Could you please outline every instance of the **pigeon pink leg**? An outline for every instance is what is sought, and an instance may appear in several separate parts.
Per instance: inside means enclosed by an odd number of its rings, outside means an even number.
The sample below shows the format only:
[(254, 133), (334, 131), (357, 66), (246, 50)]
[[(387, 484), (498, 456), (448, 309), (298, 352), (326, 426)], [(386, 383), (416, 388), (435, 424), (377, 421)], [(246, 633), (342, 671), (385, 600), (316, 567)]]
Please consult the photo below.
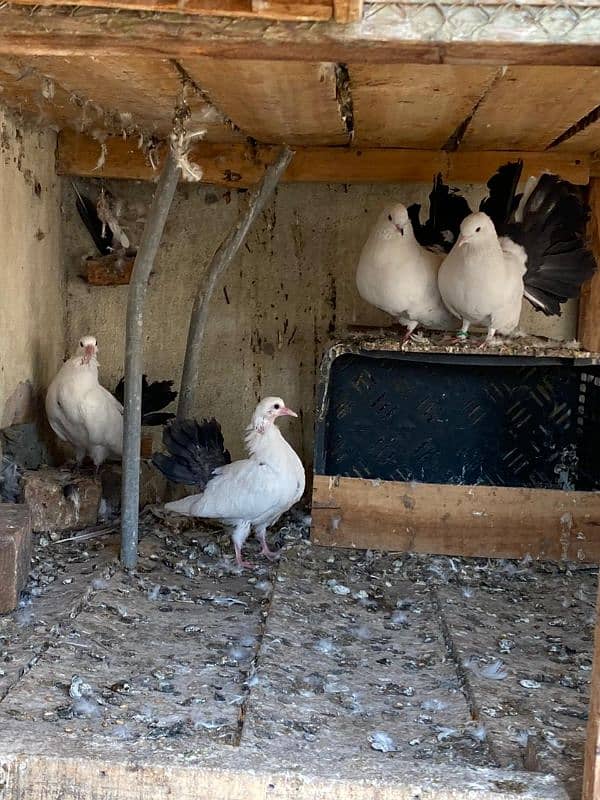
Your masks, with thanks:
[(243, 560), (242, 553), (242, 547), (250, 533), (250, 523), (240, 522), (235, 527), (231, 535), (235, 550), (236, 562), (241, 568), (254, 568), (254, 564)]
[(266, 526), (262, 526), (254, 530), (261, 544), (261, 554), (265, 556), (268, 560), (273, 561), (277, 560), (280, 554), (279, 551), (271, 551), (268, 546), (266, 538)]

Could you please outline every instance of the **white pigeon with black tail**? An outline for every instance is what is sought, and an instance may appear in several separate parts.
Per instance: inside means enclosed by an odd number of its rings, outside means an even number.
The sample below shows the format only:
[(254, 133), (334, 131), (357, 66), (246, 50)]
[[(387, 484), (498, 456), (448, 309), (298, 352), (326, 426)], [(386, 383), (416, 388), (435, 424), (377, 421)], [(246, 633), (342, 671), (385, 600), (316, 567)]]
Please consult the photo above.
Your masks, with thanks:
[(419, 325), (436, 330), (449, 330), (458, 328), (458, 321), (449, 313), (440, 296), (437, 275), (444, 255), (421, 246), (415, 237), (407, 209), (403, 204), (396, 204), (382, 211), (362, 250), (356, 274), (356, 286), (361, 297), (371, 304), (393, 316), (407, 328), (404, 341), (408, 340)]
[(86, 455), (90, 456), (97, 470), (106, 459), (120, 459), (122, 452), (123, 408), (113, 395), (98, 382), (97, 342), (93, 336), (84, 336), (80, 341), (75, 355), (65, 362), (49, 386), (46, 397), (46, 412), (51, 427), (60, 439), (74, 446), (77, 463), (81, 463)]
[[(46, 412), (50, 425), (59, 438), (74, 446), (77, 464), (81, 463), (86, 455), (90, 457), (97, 469), (107, 460), (120, 460), (122, 455), (123, 421), (123, 406), (124, 378), (119, 382), (113, 395), (100, 384), (98, 378), (98, 346), (94, 336), (84, 336), (80, 341), (75, 355), (65, 362), (49, 386), (46, 397)], [(178, 394), (172, 390), (172, 381), (157, 381), (149, 383), (145, 374), (142, 378), (142, 424), (148, 426), (163, 425), (175, 415), (163, 410)]]
[(231, 463), (229, 452), (225, 450), (220, 426), (214, 419), (197, 422), (190, 420), (176, 420), (165, 428), (163, 441), (170, 455), (154, 454), (153, 463), (169, 480), (199, 487), (203, 492), (164, 505), (167, 510), (194, 517), (217, 520), (231, 529), (237, 564), (242, 567), (252, 567), (242, 557), (242, 547), (253, 528), (262, 546), (261, 553), (271, 560), (278, 555), (269, 549), (266, 539), (267, 528), (273, 524), (302, 497), (305, 486), (305, 471), (300, 459), (284, 438), (274, 422), (281, 416), (297, 416), (279, 397), (267, 397), (258, 404), (246, 433), (246, 446), (249, 458)]
[(488, 331), (486, 342), (491, 343), (496, 332), (508, 336), (518, 329), (523, 296), (546, 315), (561, 315), (561, 303), (578, 296), (582, 283), (592, 276), (596, 269), (595, 259), (586, 242), (585, 233), (589, 209), (579, 188), (551, 174), (544, 174), (535, 182), (529, 182), (522, 196), (515, 193), (522, 169), (522, 161), (503, 166), (487, 185), (496, 184), (494, 195), (483, 201), (479, 212), (468, 216), (462, 221), (458, 240), (440, 267), (438, 280), (441, 297), (450, 311), (462, 320), (461, 337), (467, 336), (470, 325), (484, 325)]

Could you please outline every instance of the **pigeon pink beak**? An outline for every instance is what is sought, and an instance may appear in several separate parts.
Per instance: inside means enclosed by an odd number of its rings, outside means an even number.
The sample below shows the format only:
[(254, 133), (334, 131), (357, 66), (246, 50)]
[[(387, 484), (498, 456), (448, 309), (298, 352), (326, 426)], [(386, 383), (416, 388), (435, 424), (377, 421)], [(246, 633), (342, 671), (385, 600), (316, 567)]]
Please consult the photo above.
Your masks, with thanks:
[(283, 407), (279, 409), (276, 416), (287, 416), (298, 417), (298, 414), (292, 410), (284, 406)]
[(84, 350), (83, 362), (87, 364), (91, 361), (95, 354), (95, 349), (94, 345), (87, 345)]
[(456, 245), (457, 247), (461, 247), (465, 245), (469, 241), (467, 237), (466, 237), (462, 234), (460, 234), (458, 240), (457, 238)]

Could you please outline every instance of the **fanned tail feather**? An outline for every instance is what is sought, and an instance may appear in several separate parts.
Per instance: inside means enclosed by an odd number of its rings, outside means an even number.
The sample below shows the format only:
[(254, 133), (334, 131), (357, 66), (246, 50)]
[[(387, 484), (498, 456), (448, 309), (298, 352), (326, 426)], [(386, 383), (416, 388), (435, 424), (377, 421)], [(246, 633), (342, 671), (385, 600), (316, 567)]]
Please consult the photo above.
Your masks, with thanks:
[[(146, 426), (161, 426), (175, 417), (172, 412), (164, 412), (163, 409), (176, 399), (177, 393), (173, 388), (173, 380), (156, 381), (149, 383), (146, 375), (142, 375), (142, 398), (141, 402), (142, 424)], [(124, 400), (124, 378), (121, 378), (113, 393), (116, 399), (123, 404)]]
[(490, 179), (487, 184), (489, 192), (487, 197), (480, 204), (479, 210), (487, 214), (491, 219), (499, 235), (503, 232), (505, 227), (511, 220), (518, 207), (521, 196), (516, 194), (523, 167), (522, 159), (502, 165)]
[(155, 453), (152, 458), (154, 465), (172, 482), (196, 486), (203, 490), (217, 469), (231, 462), (230, 454), (225, 448), (221, 428), (215, 418), (199, 422), (192, 420), (176, 420), (166, 426), (163, 432), (163, 442), (169, 454)]
[(581, 285), (593, 275), (596, 269), (596, 261), (586, 241), (586, 227), (590, 211), (581, 188), (550, 174), (543, 174), (523, 206), (521, 223), (510, 222), (502, 232), (524, 248), (527, 254), (527, 270), (524, 278), (525, 296), (536, 308), (548, 315), (560, 315), (562, 303), (579, 295)]
[(465, 198), (460, 195), (459, 190), (448, 187), (444, 182), (440, 173), (434, 179), (433, 187), (429, 196), (430, 204), (429, 217), (424, 224), (420, 224), (420, 204), (413, 204), (407, 209), (417, 241), (424, 247), (439, 247), (445, 252), (449, 252), (458, 237), (460, 230), (460, 225), (464, 218), (470, 214), (471, 210)]

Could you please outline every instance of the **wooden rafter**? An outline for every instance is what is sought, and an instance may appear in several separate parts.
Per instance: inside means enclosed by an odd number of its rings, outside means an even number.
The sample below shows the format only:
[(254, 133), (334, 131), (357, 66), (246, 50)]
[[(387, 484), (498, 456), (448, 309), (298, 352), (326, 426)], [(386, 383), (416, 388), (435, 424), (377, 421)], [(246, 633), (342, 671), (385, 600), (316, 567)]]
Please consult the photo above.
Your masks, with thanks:
[(433, 42), (408, 42), (403, 39), (401, 26), (397, 29), (375, 23), (343, 26), (329, 21), (316, 26), (253, 20), (238, 20), (233, 27), (230, 20), (220, 18), (166, 14), (143, 17), (131, 11), (123, 11), (118, 14), (83, 8), (75, 14), (58, 13), (42, 8), (30, 14), (29, 9), (7, 6), (0, 10), (0, 53), (23, 55), (69, 55), (128, 56), (134, 53), (170, 57), (213, 56), (225, 59), (258, 59), (345, 63), (470, 63), (500, 65), (514, 64), (555, 65), (566, 64), (596, 66), (600, 64), (600, 45), (499, 43), (487, 42), (453, 42), (441, 44)]
[[(537, 174), (545, 170), (555, 172), (576, 183), (585, 184), (589, 178), (589, 157), (558, 153), (489, 152), (479, 153), (448, 152), (383, 148), (369, 149), (355, 148), (297, 147), (294, 159), (283, 178), (286, 182), (374, 182), (429, 181), (440, 171), (447, 180), (473, 182), (485, 180), (502, 164), (511, 159), (523, 158), (527, 174)], [(155, 180), (156, 174), (134, 141), (115, 137), (106, 141), (106, 158), (102, 167), (98, 168), (99, 143), (91, 137), (64, 130), (59, 136), (57, 156), (57, 171), (62, 174), (96, 177)], [(225, 145), (201, 142), (191, 149), (191, 159), (202, 166), (206, 182), (232, 187), (248, 187), (258, 182), (277, 153), (277, 146), (250, 147), (238, 144)]]
[(272, 20), (305, 21), (324, 21), (332, 19), (333, 11), (331, 0), (187, 0), (183, 2), (176, 0), (62, 0), (40, 3), (36, 0), (18, 0), (18, 5), (35, 6), (44, 5), (58, 7), (100, 7), (108, 10), (153, 11), (164, 13), (211, 16), (230, 18), (241, 18), (245, 17)]

